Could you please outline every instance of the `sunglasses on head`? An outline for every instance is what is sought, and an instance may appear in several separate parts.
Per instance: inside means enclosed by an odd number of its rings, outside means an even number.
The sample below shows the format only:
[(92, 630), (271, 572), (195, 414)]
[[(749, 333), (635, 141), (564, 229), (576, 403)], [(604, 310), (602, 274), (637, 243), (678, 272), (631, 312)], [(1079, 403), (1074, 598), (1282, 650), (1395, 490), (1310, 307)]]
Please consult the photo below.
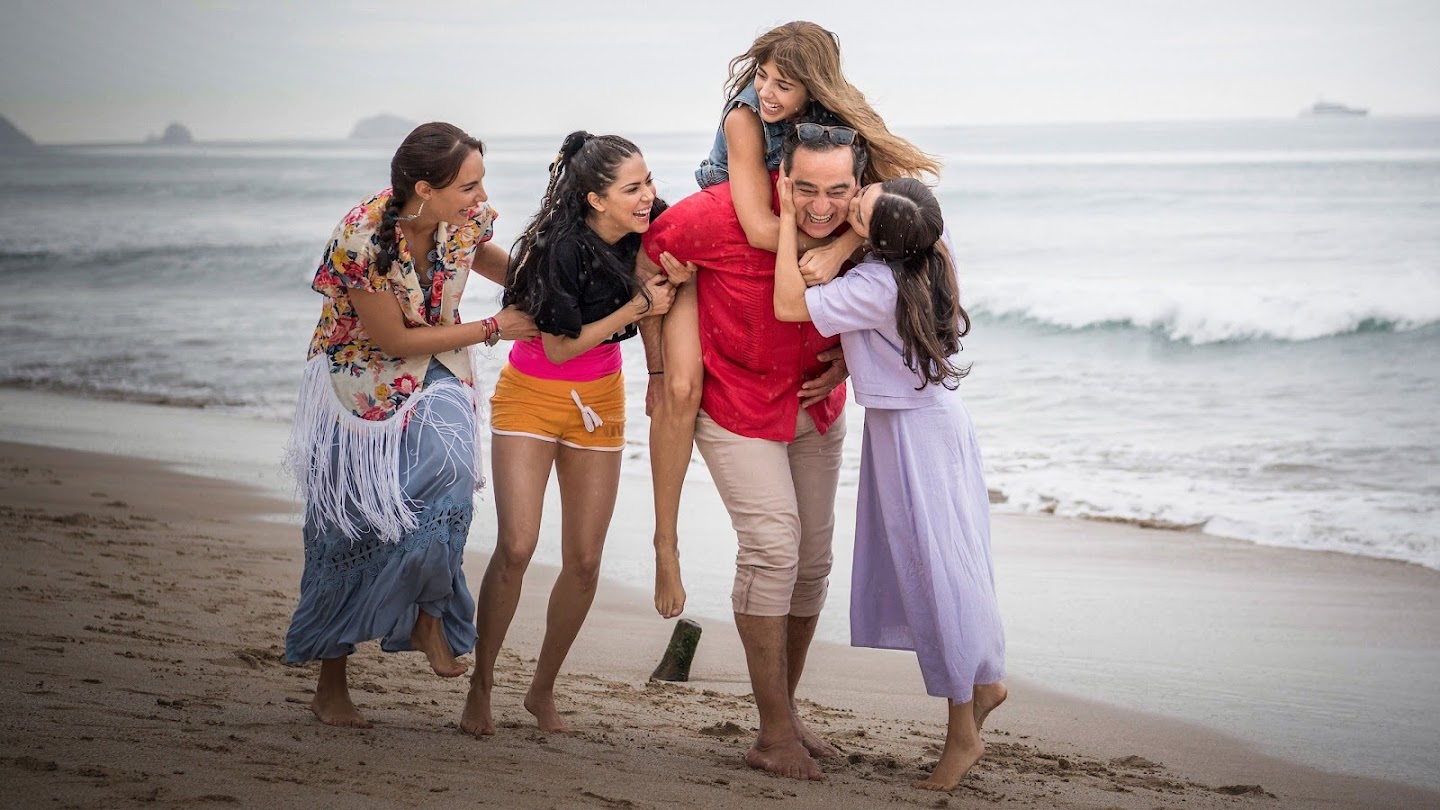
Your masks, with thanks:
[(801, 123), (796, 126), (796, 135), (800, 142), (807, 143), (813, 143), (827, 140), (831, 143), (840, 146), (846, 146), (854, 143), (858, 136), (857, 131), (853, 128), (845, 126), (827, 126), (814, 123)]

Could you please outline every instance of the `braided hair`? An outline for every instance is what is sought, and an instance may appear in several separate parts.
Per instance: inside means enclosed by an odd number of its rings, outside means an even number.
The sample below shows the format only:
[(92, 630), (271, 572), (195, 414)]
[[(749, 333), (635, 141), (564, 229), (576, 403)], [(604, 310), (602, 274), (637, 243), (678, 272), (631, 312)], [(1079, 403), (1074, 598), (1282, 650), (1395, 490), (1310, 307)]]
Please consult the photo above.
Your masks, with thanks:
[[(593, 135), (583, 130), (567, 135), (555, 160), (549, 167), (549, 181), (539, 209), (515, 243), (507, 272), (503, 305), (514, 305), (532, 316), (542, 311), (554, 293), (555, 281), (546, 269), (553, 248), (572, 238), (584, 238), (590, 230), (586, 220), (593, 210), (588, 201), (590, 192), (602, 197), (616, 179), (622, 162), (641, 151), (631, 141), (616, 135)], [(599, 270), (620, 280), (632, 293), (639, 292), (649, 301), (649, 295), (634, 277), (634, 267), (622, 267), (618, 261), (605, 263)], [(652, 207), (652, 220), (664, 207), (658, 197)]]
[(950, 358), (961, 350), (960, 338), (968, 334), (972, 322), (961, 305), (953, 260), (941, 239), (944, 225), (940, 207), (932, 191), (914, 178), (898, 178), (882, 183), (870, 216), (869, 237), (873, 255), (887, 263), (897, 282), (896, 320), (905, 364), (924, 380), (917, 390), (935, 382), (953, 390), (971, 369), (953, 364)]
[(444, 188), (454, 181), (472, 150), (484, 156), (484, 144), (453, 125), (441, 122), (431, 122), (416, 127), (403, 141), (392, 158), (390, 174), (392, 194), (384, 210), (378, 235), (380, 251), (372, 267), (383, 276), (397, 255), (396, 228), (400, 212), (414, 195), (416, 185), (423, 180), (435, 188)]

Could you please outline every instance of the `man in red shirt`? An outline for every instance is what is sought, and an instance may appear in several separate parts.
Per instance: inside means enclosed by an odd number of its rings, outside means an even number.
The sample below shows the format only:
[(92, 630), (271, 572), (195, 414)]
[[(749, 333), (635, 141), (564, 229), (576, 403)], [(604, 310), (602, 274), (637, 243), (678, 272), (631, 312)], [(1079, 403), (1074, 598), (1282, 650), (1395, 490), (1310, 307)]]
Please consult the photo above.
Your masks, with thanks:
[[(732, 603), (760, 715), (760, 733), (745, 758), (749, 765), (798, 780), (822, 778), (814, 757), (839, 753), (807, 728), (796, 713), (794, 696), (827, 589), (834, 521), (834, 504), (844, 433), (845, 373), (836, 338), (823, 338), (810, 323), (782, 323), (773, 316), (775, 254), (751, 246), (735, 212), (728, 184), (712, 186), (675, 204), (657, 219), (643, 239), (644, 256), (658, 265), (664, 252), (698, 267), (691, 293), (698, 296), (700, 368), (672, 362), (672, 339), (683, 335), (666, 335), (666, 367), (650, 371), (666, 380), (653, 415), (651, 449), (656, 498), (657, 608), (668, 617), (684, 608), (674, 519), (693, 434), (737, 531), (739, 546)], [(831, 238), (845, 221), (867, 159), (864, 148), (846, 127), (810, 127), (803, 142), (793, 131), (785, 144), (783, 165), (793, 184), (801, 231), (815, 239)]]

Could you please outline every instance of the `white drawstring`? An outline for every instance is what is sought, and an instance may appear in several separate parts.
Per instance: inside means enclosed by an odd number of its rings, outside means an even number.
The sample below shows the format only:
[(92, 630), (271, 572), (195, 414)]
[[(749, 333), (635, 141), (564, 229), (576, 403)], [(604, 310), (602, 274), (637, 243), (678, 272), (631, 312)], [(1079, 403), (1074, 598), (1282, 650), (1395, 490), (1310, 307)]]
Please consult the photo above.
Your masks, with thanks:
[(593, 409), (588, 406), (584, 405), (577, 391), (572, 388), (571, 396), (580, 412), (585, 427), (587, 431), (593, 433), (597, 427), (604, 424), (603, 419)]

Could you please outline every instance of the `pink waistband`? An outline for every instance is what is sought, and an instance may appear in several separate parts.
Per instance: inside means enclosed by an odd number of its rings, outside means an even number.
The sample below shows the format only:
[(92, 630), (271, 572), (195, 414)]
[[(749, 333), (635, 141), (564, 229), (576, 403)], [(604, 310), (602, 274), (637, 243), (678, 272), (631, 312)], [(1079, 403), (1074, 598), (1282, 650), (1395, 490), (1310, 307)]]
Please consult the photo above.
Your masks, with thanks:
[(618, 343), (604, 344), (591, 349), (570, 360), (556, 365), (546, 356), (541, 338), (537, 337), (527, 341), (513, 343), (508, 362), (519, 371), (530, 376), (543, 379), (561, 379), (579, 382), (592, 381), (620, 371), (622, 366), (622, 356)]

